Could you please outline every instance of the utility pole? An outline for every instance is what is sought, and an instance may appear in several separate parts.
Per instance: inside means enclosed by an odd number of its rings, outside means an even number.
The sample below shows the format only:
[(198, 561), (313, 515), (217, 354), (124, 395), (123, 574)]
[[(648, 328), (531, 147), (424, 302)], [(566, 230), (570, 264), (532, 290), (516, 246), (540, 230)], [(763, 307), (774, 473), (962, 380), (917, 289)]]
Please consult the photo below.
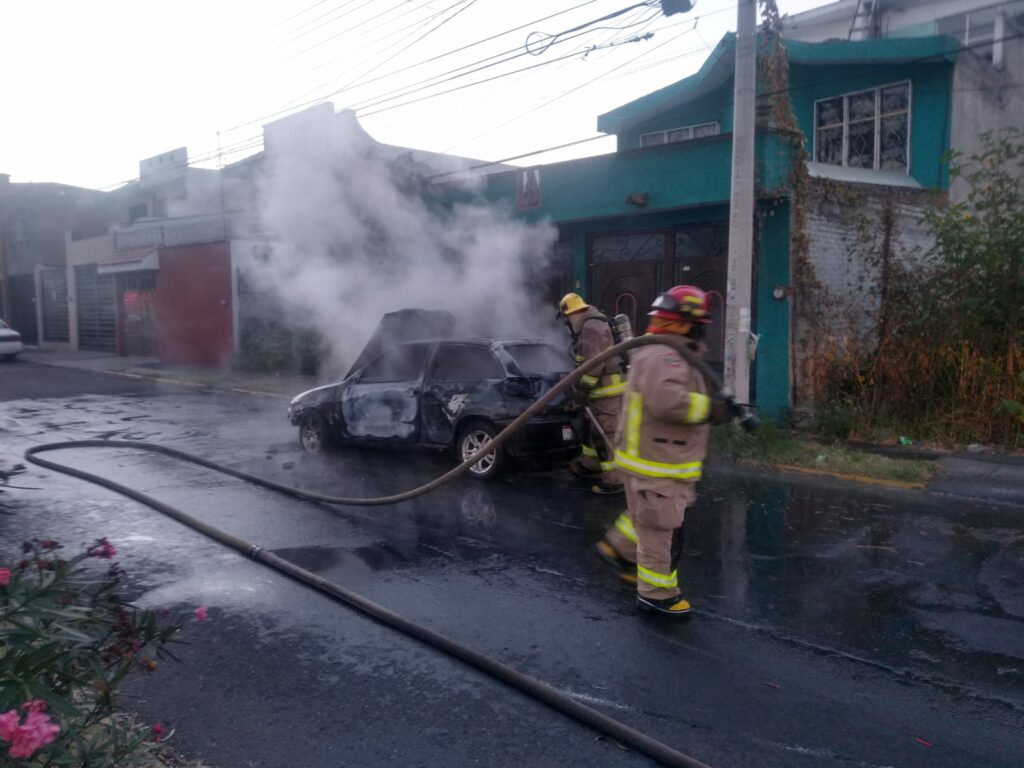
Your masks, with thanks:
[(749, 400), (754, 199), (756, 42), (756, 0), (739, 0), (737, 11), (732, 167), (729, 231), (726, 312), (726, 334), (724, 360), (725, 384), (732, 389), (737, 401), (746, 404)]

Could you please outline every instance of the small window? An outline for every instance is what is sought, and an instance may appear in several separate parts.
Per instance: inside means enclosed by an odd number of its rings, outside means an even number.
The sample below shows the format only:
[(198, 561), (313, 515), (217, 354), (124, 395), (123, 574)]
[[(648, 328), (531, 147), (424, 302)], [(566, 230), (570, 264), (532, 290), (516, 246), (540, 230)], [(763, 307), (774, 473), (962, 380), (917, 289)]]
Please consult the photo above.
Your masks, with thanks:
[(147, 216), (148, 210), (146, 202), (130, 206), (128, 213), (129, 215), (129, 221), (132, 222)]
[(660, 145), (665, 143), (666, 137), (666, 133), (663, 131), (651, 133), (642, 134), (640, 138), (641, 147), (647, 147)]
[(676, 143), (720, 134), (720, 124), (716, 121), (692, 125), (641, 134), (640, 139), (641, 148), (660, 145), (668, 143)]
[(379, 358), (365, 368), (359, 379), (359, 383), (376, 383), (414, 381), (420, 378), (430, 346), (421, 344), (409, 344), (396, 347), (387, 351)]
[(457, 381), (504, 378), (504, 372), (490, 350), (483, 347), (465, 345), (443, 344), (438, 351), (431, 368), (430, 379), (436, 381)]

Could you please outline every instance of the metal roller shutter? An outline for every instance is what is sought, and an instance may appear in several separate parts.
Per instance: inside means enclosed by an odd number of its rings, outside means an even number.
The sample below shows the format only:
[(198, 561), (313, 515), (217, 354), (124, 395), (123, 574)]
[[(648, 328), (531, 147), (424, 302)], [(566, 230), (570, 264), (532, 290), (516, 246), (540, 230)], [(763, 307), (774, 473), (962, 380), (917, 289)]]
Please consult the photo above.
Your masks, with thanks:
[(113, 275), (99, 275), (95, 265), (75, 266), (76, 284), (76, 301), (79, 336), (79, 348), (87, 350), (117, 352), (116, 328), (115, 284)]

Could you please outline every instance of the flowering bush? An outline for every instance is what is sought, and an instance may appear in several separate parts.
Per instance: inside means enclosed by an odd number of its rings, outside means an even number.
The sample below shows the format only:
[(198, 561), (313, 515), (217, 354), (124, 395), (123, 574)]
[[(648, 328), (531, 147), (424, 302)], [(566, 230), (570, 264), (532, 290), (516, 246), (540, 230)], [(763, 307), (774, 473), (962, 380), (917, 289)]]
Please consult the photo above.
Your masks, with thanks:
[(155, 613), (138, 609), (117, 594), (123, 573), (115, 562), (101, 568), (98, 561), (109, 560), (117, 554), (114, 545), (102, 538), (66, 561), (60, 554), (63, 548), (56, 541), (36, 540), (22, 545), (22, 559), (11, 567), (0, 567), (0, 764), (5, 766), (76, 765), (104, 768), (129, 762), (150, 734), (133, 732), (113, 716), (118, 686), (132, 670), (153, 671), (159, 659), (170, 656), (166, 646), (178, 630), (176, 626), (160, 626)]

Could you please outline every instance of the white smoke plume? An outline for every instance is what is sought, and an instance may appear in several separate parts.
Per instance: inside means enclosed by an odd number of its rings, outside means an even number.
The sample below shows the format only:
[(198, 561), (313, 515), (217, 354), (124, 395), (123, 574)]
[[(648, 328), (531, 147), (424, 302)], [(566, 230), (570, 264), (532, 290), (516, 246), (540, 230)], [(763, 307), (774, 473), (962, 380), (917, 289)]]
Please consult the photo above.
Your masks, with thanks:
[(525, 336), (555, 338), (561, 331), (554, 318), (555, 308), (544, 304), (544, 286), (530, 280), (549, 264), (557, 232), (551, 224), (527, 224), (465, 190), (467, 201), (455, 204), (442, 200), (424, 179), (407, 162), (385, 154), (354, 122), (333, 119), (318, 128), (304, 127), (300, 140), (267, 141), (267, 165), (259, 184), (261, 228), (275, 245), (271, 258), (253, 265), (246, 276), (262, 290), (274, 290), (289, 311), (289, 322), (314, 327), (330, 347), (329, 373), (337, 375), (354, 359), (384, 313), (406, 308), (447, 309), (458, 318), (458, 335)]

